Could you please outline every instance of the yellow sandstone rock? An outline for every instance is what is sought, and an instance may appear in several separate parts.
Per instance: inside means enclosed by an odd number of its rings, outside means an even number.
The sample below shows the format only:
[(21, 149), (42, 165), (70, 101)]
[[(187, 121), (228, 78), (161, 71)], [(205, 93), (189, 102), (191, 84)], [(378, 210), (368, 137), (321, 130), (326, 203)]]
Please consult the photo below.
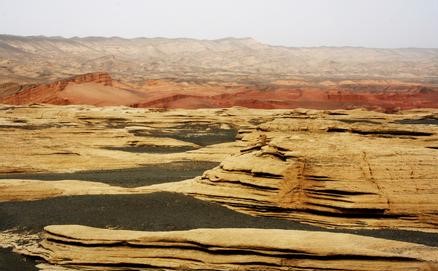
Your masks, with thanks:
[(60, 225), (45, 227), (45, 238), (38, 247), (29, 248), (26, 253), (42, 257), (52, 264), (57, 264), (67, 267), (74, 267), (80, 270), (130, 270), (134, 267), (138, 270), (146, 270), (146, 268), (159, 268), (175, 270), (314, 270), (338, 269), (347, 270), (417, 270), (438, 267), (438, 249), (409, 243), (338, 233), (261, 229), (199, 229), (186, 231), (164, 232), (146, 232), (100, 229), (75, 225)]

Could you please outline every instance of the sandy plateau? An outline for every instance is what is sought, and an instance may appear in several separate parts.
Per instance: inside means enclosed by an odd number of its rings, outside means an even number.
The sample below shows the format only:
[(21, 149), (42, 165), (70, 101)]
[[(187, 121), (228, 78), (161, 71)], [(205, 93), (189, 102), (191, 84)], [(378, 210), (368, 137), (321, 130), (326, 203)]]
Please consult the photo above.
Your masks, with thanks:
[(122, 107), (64, 106), (35, 105), (27, 106), (4, 106), (0, 107), (1, 150), (0, 199), (0, 240), (2, 259), (25, 270), (171, 270), (433, 270), (438, 268), (438, 118), (438, 111), (430, 109), (411, 110), (390, 114), (361, 110), (330, 110), (288, 109), (266, 110), (241, 108), (215, 109), (149, 109)]

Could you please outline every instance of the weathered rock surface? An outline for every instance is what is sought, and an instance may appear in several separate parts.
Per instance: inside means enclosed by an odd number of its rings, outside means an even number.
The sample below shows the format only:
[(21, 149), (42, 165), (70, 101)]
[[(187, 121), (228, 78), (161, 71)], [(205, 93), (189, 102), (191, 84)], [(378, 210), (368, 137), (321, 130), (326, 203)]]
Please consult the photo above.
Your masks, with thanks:
[(168, 270), (318, 270), (430, 270), (438, 267), (438, 250), (435, 248), (407, 243), (347, 234), (283, 230), (247, 229), (202, 229), (174, 232), (142, 232), (100, 229), (74, 225), (50, 226), (45, 228), (45, 238), (39, 245), (23, 248), (23, 253), (42, 257), (50, 263), (82, 270), (143, 270), (151, 268), (162, 268)]
[[(111, 116), (110, 109), (90, 109), (85, 119), (72, 107), (61, 115), (64, 120), (70, 119), (71, 126), (32, 130), (24, 134), (25, 129), (7, 128), (3, 142), (2, 172), (56, 171), (115, 168), (134, 167), (143, 164), (165, 163), (184, 159), (222, 161), (219, 167), (205, 172), (202, 177), (189, 181), (134, 188), (127, 188), (83, 181), (69, 181), (5, 180), (0, 182), (1, 201), (38, 199), (66, 195), (141, 193), (164, 191), (185, 193), (201, 199), (220, 203), (233, 209), (255, 215), (278, 217), (329, 227), (410, 229), (436, 232), (438, 223), (437, 169), (438, 126), (433, 124), (437, 119), (437, 111), (408, 111), (398, 114), (386, 114), (359, 110), (351, 111), (317, 111), (313, 110), (277, 111), (261, 111), (244, 109), (179, 111), (158, 112), (140, 109), (127, 109), (117, 129), (96, 129), (108, 120), (99, 118), (100, 114)], [(175, 123), (196, 119), (198, 115), (210, 116), (208, 121), (250, 128), (241, 130), (238, 136), (240, 141), (215, 145), (187, 152), (162, 154), (146, 153), (134, 153), (112, 150), (102, 150), (100, 146), (114, 146), (147, 141), (156, 144), (163, 144), (163, 138), (153, 136), (154, 127), (174, 127)], [(15, 113), (38, 115), (42, 107), (30, 108), (14, 108)], [(55, 123), (59, 117), (58, 108), (54, 107), (44, 113), (53, 117)], [(59, 144), (47, 149), (40, 137)], [(25, 123), (9, 121), (17, 126), (30, 125), (37, 119), (30, 119)], [(126, 131), (125, 126), (135, 125), (136, 136)], [(83, 120), (94, 123), (92, 130), (82, 125)], [(15, 149), (18, 139), (27, 148)], [(140, 131), (148, 131), (151, 137), (142, 137)], [(249, 123), (255, 121), (261, 122), (257, 129)], [(149, 120), (147, 126), (139, 120), (145, 117)], [(425, 122), (429, 124), (402, 124), (407, 122)], [(171, 144), (191, 144), (181, 140)], [(71, 131), (77, 131), (76, 136), (71, 136)], [(65, 149), (74, 144), (75, 149)], [(82, 140), (83, 132), (87, 140)]]
[[(178, 161), (220, 161), (233, 152), (238, 152), (242, 146), (242, 142), (235, 142), (236, 128), (243, 126), (252, 126), (249, 121), (260, 118), (271, 118), (272, 114), (268, 113), (234, 109), (224, 110), (219, 109), (187, 111), (183, 110), (167, 111), (118, 107), (107, 107), (103, 108), (82, 106), (31, 106), (17, 107), (1, 106), (0, 111), (0, 135), (2, 144), (0, 144), (0, 173), (62, 172), (72, 172), (84, 170), (97, 170), (141, 167), (146, 164), (160, 164)], [(191, 151), (184, 152), (178, 151), (182, 147), (191, 147)], [(161, 148), (167, 152), (159, 152)]]
[[(276, 218), (342, 230), (367, 230), (372, 229), (421, 231), (428, 238), (438, 233), (438, 189), (436, 181), (438, 177), (438, 112), (434, 109), (405, 111), (389, 114), (360, 110), (256, 110), (243, 108), (188, 110), (160, 110), (122, 107), (58, 106), (2, 106), (0, 112), (1, 143), (0, 148), (0, 202), (32, 201), (67, 196), (119, 196), (127, 197), (161, 191), (182, 193), (206, 201), (214, 202), (246, 214)], [(17, 243), (16, 249), (21, 253), (38, 255), (50, 262), (39, 265), (42, 270), (123, 270), (148, 268), (218, 270), (307, 270), (341, 269), (346, 270), (435, 270), (437, 249), (420, 245), (338, 233), (267, 230), (237, 230), (231, 229), (157, 233), (114, 231), (76, 226), (54, 226), (47, 228), (46, 238), (40, 245), (34, 239), (25, 246), (8, 234), (0, 235), (0, 246), (12, 246), (8, 242)], [(147, 165), (170, 165), (183, 161), (213, 161), (221, 164), (196, 178), (178, 182), (168, 181), (145, 186), (125, 186), (111, 182), (67, 179), (10, 178), (15, 173), (75, 174), (82, 170), (103, 170), (136, 168)], [(187, 150), (167, 152), (168, 148), (191, 147)], [(133, 151), (131, 147), (142, 148), (140, 152)], [(165, 152), (157, 152), (158, 148), (166, 148)]]
[[(2, 194), (0, 197), (0, 202), (17, 201), (22, 201), (35, 200), (56, 197), (78, 195), (99, 195), (103, 194), (107, 195), (116, 194), (122, 194), (147, 193), (148, 189), (137, 189), (118, 187), (98, 182), (93, 182), (73, 180), (48, 181), (30, 180), (4, 179), (6, 180), (0, 180), (0, 190)], [(152, 188), (150, 191), (153, 192)]]
[(236, 210), (256, 215), (279, 217), (328, 227), (413, 229), (424, 231), (437, 231), (438, 219), (438, 185), (436, 181), (438, 177), (438, 154), (435, 147), (438, 142), (438, 126), (396, 124), (395, 118), (409, 118), (413, 115), (388, 115), (358, 111), (332, 113), (309, 111), (304, 113), (295, 112), (260, 125), (259, 130), (244, 136), (242, 140), (252, 142), (254, 145), (241, 150), (241, 154), (225, 158), (219, 167), (208, 171), (185, 187), (180, 185), (176, 190), (206, 200), (217, 202)]

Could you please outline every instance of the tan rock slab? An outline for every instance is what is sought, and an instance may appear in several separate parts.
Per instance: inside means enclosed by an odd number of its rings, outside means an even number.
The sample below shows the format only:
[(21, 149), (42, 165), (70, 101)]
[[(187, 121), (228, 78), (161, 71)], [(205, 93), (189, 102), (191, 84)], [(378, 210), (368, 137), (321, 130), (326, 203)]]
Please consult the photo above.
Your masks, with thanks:
[(54, 226), (45, 227), (45, 238), (38, 247), (30, 248), (27, 253), (42, 257), (50, 263), (68, 267), (73, 265), (80, 270), (87, 270), (95, 266), (109, 270), (128, 270), (133, 265), (142, 270), (147, 267), (177, 270), (203, 270), (207, 269), (218, 270), (262, 270), (320, 270), (328, 268), (348, 270), (417, 270), (421, 268), (438, 267), (438, 252), (437, 248), (403, 242), (339, 233), (260, 229), (201, 229), (172, 232), (143, 232), (100, 229), (74, 225)]

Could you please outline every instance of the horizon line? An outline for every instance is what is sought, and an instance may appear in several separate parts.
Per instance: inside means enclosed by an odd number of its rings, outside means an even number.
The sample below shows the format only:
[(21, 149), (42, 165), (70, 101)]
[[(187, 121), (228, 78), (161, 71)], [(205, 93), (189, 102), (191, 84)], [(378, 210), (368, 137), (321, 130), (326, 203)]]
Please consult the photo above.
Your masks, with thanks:
[(68, 40), (77, 39), (97, 38), (106, 39), (120, 39), (125, 40), (148, 39), (154, 39), (177, 40), (182, 40), (207, 41), (235, 40), (252, 40), (259, 44), (266, 45), (272, 47), (295, 48), (346, 48), (369, 49), (386, 49), (390, 50), (405, 49), (411, 49), (438, 50), (438, 47), (415, 47), (411, 46), (405, 47), (371, 47), (359, 45), (324, 45), (304, 46), (300, 46), (278, 45), (266, 43), (258, 40), (252, 37), (243, 37), (229, 36), (221, 38), (213, 39), (202, 38), (182, 37), (173, 37), (157, 36), (153, 37), (143, 36), (128, 37), (116, 36), (104, 36), (106, 35), (99, 36), (95, 35), (89, 36), (80, 36), (46, 35), (39, 34), (25, 35), (21, 35), (6, 33), (0, 33), (0, 37), (4, 36), (8, 36), (26, 38), (33, 38), (64, 39)]

